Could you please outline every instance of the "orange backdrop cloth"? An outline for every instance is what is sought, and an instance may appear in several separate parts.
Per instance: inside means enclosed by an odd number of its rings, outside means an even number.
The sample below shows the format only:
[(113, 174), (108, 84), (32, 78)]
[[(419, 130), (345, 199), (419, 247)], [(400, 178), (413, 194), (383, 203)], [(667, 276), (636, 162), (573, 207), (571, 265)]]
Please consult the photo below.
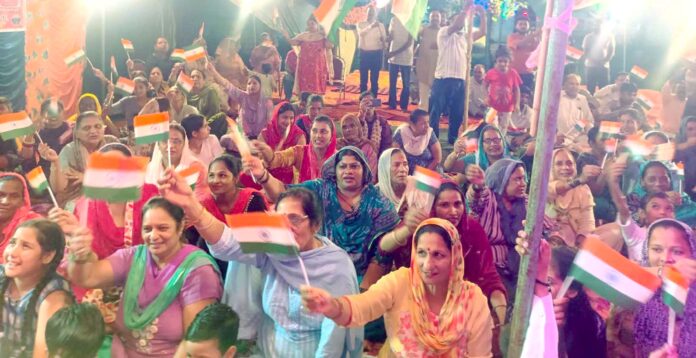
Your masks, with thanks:
[(27, 105), (26, 110), (36, 119), (39, 114), (40, 105), (43, 100), (50, 98), (58, 98), (63, 101), (66, 113), (75, 113), (77, 102), (82, 90), (82, 78), (84, 66), (81, 62), (68, 68), (64, 61), (67, 56), (85, 47), (87, 16), (87, 11), (83, 0), (32, 0), (27, 2), (27, 23), (25, 53), (26, 57), (26, 78), (27, 86), (26, 93)]

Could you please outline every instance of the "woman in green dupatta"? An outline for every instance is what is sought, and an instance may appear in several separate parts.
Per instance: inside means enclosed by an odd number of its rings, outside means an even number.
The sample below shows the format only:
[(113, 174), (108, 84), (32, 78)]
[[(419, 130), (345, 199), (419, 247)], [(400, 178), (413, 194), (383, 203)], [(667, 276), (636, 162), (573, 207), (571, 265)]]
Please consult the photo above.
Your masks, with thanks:
[(111, 357), (185, 357), (180, 345), (185, 331), (198, 313), (208, 305), (221, 299), (222, 289), (219, 272), (212, 258), (194, 246), (184, 244), (182, 237), (184, 215), (183, 210), (160, 197), (154, 197), (146, 204), (142, 212), (142, 233), (144, 244), (117, 251), (106, 259), (98, 260), (91, 248), (92, 236), (88, 229), (82, 228), (76, 230), (68, 241), (69, 254), (68, 275), (71, 281), (83, 287), (94, 288), (124, 286), (124, 292), (118, 310), (111, 352)]

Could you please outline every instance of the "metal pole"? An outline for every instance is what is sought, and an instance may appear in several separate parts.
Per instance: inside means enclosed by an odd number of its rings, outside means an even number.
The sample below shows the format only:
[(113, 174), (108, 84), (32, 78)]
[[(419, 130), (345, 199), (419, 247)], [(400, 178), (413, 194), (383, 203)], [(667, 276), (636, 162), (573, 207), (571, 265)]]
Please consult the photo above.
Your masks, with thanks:
[[(557, 129), (557, 119), (568, 38), (568, 34), (556, 28), (550, 29), (547, 57), (544, 66), (539, 71), (544, 73), (543, 88), (541, 95), (540, 121), (539, 126), (546, 135), (536, 136), (536, 145), (531, 180), (532, 185), (530, 191), (525, 230), (530, 239), (530, 254), (522, 257), (519, 269), (515, 304), (513, 314), (510, 342), (508, 349), (508, 357), (520, 357), (521, 355), (530, 315), (535, 282), (537, 271), (537, 263), (540, 239), (543, 227), (544, 209), (547, 197), (549, 176), (551, 165), (551, 157)], [(573, 0), (554, 0), (553, 16), (557, 17), (573, 7)]]
[[(464, 112), (463, 131), (467, 131), (466, 130), (468, 126), (469, 110), (470, 93), (471, 79), (471, 67), (473, 60), (473, 20), (474, 18), (472, 9), (471, 11), (470, 9), (467, 19), (467, 70), (465, 84)], [(485, 21), (483, 18), (481, 21)], [(462, 128), (460, 127), (458, 130)]]

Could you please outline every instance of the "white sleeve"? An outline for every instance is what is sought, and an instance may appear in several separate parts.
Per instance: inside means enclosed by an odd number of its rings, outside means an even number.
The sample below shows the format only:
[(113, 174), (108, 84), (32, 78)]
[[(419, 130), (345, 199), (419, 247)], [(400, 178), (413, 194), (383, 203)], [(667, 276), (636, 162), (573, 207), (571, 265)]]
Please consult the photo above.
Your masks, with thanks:
[(558, 329), (555, 318), (551, 293), (542, 297), (534, 296), (527, 332), (521, 354), (521, 358), (558, 358)]

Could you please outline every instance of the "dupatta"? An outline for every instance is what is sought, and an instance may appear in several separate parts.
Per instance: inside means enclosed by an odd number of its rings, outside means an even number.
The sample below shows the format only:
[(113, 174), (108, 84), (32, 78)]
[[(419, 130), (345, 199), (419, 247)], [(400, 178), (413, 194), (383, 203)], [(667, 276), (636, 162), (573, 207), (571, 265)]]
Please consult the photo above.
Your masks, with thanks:
[(330, 141), (323, 158), (317, 158), (313, 148), (312, 144), (305, 145), (303, 149), (303, 158), (300, 170), (299, 182), (315, 179), (321, 177), (321, 169), (325, 161), (329, 159), (336, 151), (337, 143), (335, 128), (332, 121), (331, 128), (332, 133)]

